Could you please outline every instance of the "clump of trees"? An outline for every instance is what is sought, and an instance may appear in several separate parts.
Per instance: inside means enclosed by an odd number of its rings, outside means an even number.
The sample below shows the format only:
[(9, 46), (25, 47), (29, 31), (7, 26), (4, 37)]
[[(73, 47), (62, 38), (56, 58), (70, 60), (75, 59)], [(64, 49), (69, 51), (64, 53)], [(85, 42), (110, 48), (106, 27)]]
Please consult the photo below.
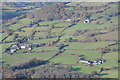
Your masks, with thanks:
[(48, 61), (45, 61), (38, 58), (35, 58), (28, 61), (29, 62), (22, 63), (12, 66), (11, 67), (12, 70), (21, 69), (27, 69), (41, 65), (48, 63)]
[(70, 66), (65, 67), (57, 65), (51, 64), (47, 64), (47, 65), (39, 67), (40, 68), (32, 69), (34, 68), (30, 69), (19, 69), (19, 70), (17, 69), (13, 71), (13, 70), (8, 67), (10, 66), (6, 66), (6, 68), (4, 65), (3, 74), (3, 78), (99, 78), (99, 76), (97, 75), (85, 74), (81, 72), (74, 71), (74, 69)]
[(79, 39), (74, 39), (71, 37), (65, 40), (68, 42), (77, 42), (78, 40)]
[(99, 48), (99, 51), (101, 55), (100, 60), (106, 52), (108, 50), (105, 48)]
[(60, 44), (58, 47), (59, 51), (60, 50), (67, 46), (68, 45)]
[[(39, 10), (36, 11), (32, 13), (27, 15), (29, 19), (30, 18), (37, 20), (42, 20), (49, 21), (53, 20), (66, 19), (70, 18), (72, 14), (72, 12), (68, 10), (64, 9), (66, 7), (65, 3), (55, 3), (55, 4), (44, 7)], [(39, 13), (41, 14), (38, 14)]]
[(7, 27), (3, 27), (2, 30), (2, 32), (8, 35), (12, 35), (13, 33), (14, 32)]
[(96, 71), (91, 71), (91, 75), (98, 75), (98, 72)]

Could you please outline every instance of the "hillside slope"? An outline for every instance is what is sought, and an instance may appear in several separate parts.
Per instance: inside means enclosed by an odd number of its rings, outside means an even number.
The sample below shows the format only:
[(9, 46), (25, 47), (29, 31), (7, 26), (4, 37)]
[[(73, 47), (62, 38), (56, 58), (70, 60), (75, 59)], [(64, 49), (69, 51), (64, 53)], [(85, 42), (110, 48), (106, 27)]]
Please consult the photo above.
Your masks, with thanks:
[[(5, 71), (8, 71), (3, 75), (6, 77), (31, 77), (31, 74), (33, 78), (37, 77), (39, 78), (42, 76), (38, 74), (42, 74), (46, 77), (53, 77), (58, 76), (62, 78), (66, 77), (70, 77), (69, 73), (73, 75), (72, 77), (82, 77), (82, 78), (89, 77), (93, 77), (93, 76), (105, 78), (118, 78), (118, 63), (119, 61), (118, 56), (118, 52), (120, 49), (118, 47), (120, 44), (118, 38), (118, 27), (119, 23), (118, 18), (120, 15), (117, 8), (118, 8), (118, 3), (82, 3), (72, 3), (69, 2), (65, 3), (54, 3), (54, 4), (43, 7), (41, 9), (33, 10), (30, 13), (15, 17), (15, 18), (10, 19), (3, 23), (2, 32), (0, 33), (2, 36), (0, 41), (1, 41), (0, 45), (2, 46), (2, 56), (3, 60), (2, 61), (4, 67), (5, 65)], [(13, 76), (10, 74), (6, 74), (10, 72), (10, 73), (14, 72)], [(66, 74), (64, 71), (65, 69), (68, 70)], [(48, 65), (51, 66), (55, 66), (53, 67), (47, 67)], [(65, 73), (65, 75), (62, 75), (61, 72)], [(13, 70), (10, 69), (11, 65)], [(97, 7), (96, 4), (100, 4)], [(49, 74), (51, 72), (54, 74)], [(82, 74), (78, 76), (77, 76), (78, 74)], [(41, 69), (43, 70), (45, 71), (41, 71)]]

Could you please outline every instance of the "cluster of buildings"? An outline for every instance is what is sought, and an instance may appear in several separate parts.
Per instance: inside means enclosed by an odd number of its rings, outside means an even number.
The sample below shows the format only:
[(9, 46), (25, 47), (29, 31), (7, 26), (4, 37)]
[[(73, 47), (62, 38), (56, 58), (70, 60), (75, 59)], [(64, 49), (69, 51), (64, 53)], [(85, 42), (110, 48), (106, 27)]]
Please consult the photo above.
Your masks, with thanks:
[(79, 62), (90, 64), (94, 64), (96, 65), (103, 64), (105, 61), (106, 63), (106, 60), (100, 59), (94, 61), (84, 60), (80, 60)]
[(28, 48), (26, 49), (31, 50), (33, 49), (24, 45), (20, 45), (16, 44), (14, 45), (12, 45), (9, 49), (11, 53), (13, 53), (20, 49), (25, 49)]
[[(88, 23), (92, 22), (88, 19), (87, 19), (83, 21), (84, 23)], [(65, 21), (69, 22), (74, 21), (76, 20), (72, 19), (66, 19)], [(77, 20), (80, 21), (80, 19)]]
[[(94, 23), (97, 23), (98, 21), (86, 19), (81, 21), (83, 21), (83, 23), (92, 23), (90, 22)], [(70, 22), (74, 21), (72, 22), (76, 21), (80, 21), (82, 19), (73, 20), (75, 19), (66, 19), (65, 21)]]
[(24, 49), (28, 49), (29, 51), (32, 50), (32, 47), (40, 47), (46, 45), (43, 43), (35, 43), (31, 44), (33, 43), (29, 44), (31, 43), (27, 43), (25, 44), (20, 44), (22, 45), (16, 44), (12, 45), (9, 49), (10, 52), (13, 53), (17, 51), (17, 50)]

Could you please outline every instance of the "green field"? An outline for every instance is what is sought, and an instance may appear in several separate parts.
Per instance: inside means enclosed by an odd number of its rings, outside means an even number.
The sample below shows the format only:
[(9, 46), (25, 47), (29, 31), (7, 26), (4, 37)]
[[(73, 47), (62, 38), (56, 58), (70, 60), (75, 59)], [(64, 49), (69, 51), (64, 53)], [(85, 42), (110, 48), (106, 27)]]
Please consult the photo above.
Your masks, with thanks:
[(51, 60), (52, 61), (58, 64), (74, 64), (80, 59), (75, 57), (76, 56), (68, 55), (62, 55), (62, 54), (58, 56)]
[(53, 51), (54, 50), (55, 51), (59, 49), (56, 47), (38, 47), (40, 48), (35, 48), (31, 51), (39, 52), (40, 51)]
[(3, 41), (13, 41), (14, 40), (14, 36), (9, 36)]
[(3, 56), (3, 61), (7, 64), (14, 64), (22, 62), (27, 62), (25, 61), (38, 57), (36, 58), (40, 58), (46, 60), (51, 58), (56, 52), (43, 52), (41, 53), (35, 53), (21, 54), (16, 54), (8, 56), (4, 55)]
[(56, 23), (59, 23), (59, 21), (47, 21), (45, 22), (41, 22), (38, 24), (43, 25), (48, 25)]
[(71, 54), (80, 55), (84, 57), (88, 60), (93, 60), (99, 58), (100, 58), (100, 55), (99, 51), (88, 51), (90, 50), (86, 51), (76, 50), (67, 50), (62, 54)]
[[(118, 40), (118, 36), (117, 38), (118, 34), (118, 31), (113, 31), (113, 32), (101, 35), (96, 36), (96, 38), (106, 39), (110, 40), (108, 39), (114, 40)], [(116, 35), (116, 36), (115, 37), (115, 35)]]
[[(70, 44), (66, 49), (84, 49), (82, 50), (87, 49), (96, 49), (100, 47), (105, 47), (112, 43), (113, 42), (103, 42), (89, 43), (84, 43), (74, 42)], [(92, 45), (92, 46), (91, 47), (91, 45)]]
[(53, 38), (49, 39), (45, 39), (35, 40), (31, 40), (28, 42), (37, 43), (46, 43), (53, 40), (57, 40), (57, 38)]

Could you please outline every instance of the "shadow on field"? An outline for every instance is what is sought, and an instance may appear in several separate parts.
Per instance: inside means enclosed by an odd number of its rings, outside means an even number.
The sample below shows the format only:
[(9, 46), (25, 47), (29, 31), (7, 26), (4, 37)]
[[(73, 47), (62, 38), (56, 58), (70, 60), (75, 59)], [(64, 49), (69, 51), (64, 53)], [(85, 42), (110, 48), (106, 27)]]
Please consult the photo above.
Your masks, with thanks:
[(110, 75), (107, 73), (102, 73), (104, 74), (100, 74), (100, 76)]
[(74, 71), (78, 71), (82, 69), (80, 68), (74, 68)]

